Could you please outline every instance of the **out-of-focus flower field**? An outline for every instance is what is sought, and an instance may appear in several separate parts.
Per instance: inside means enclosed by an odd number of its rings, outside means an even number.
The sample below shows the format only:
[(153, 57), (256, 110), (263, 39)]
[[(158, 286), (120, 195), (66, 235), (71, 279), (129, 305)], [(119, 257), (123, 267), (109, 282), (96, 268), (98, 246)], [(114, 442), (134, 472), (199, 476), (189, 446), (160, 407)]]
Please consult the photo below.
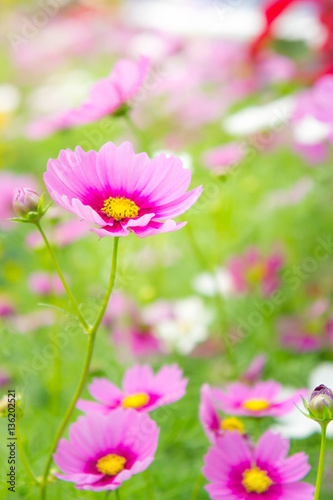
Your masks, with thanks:
[[(311, 500), (314, 496), (320, 449), (320, 424), (304, 416), (303, 397), (314, 417), (330, 420), (333, 398), (326, 388), (309, 395), (321, 384), (333, 388), (333, 219), (332, 215), (333, 67), (333, 4), (328, 0), (296, 2), (197, 1), (5, 0), (2, 5), (0, 49), (0, 346), (0, 499), (47, 499), (250, 500)], [(8, 390), (16, 390), (15, 492), (10, 489)], [(333, 489), (333, 425), (329, 423), (320, 500), (331, 500)], [(110, 262), (119, 245), (115, 285), (108, 303)]]

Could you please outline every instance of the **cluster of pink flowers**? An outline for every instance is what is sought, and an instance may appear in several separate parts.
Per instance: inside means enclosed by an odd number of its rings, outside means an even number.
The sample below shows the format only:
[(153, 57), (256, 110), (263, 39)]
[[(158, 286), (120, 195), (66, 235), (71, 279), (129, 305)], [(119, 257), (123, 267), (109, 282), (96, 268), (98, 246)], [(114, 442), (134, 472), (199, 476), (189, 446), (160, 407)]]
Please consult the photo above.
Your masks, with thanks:
[(315, 487), (307, 483), (300, 482), (310, 470), (306, 455), (302, 452), (287, 458), (290, 443), (279, 434), (275, 434), (269, 430), (262, 435), (256, 447), (252, 442), (246, 428), (247, 424), (242, 417), (280, 417), (291, 413), (295, 404), (299, 404), (302, 396), (306, 397), (308, 390), (301, 389), (288, 398), (279, 397), (283, 386), (273, 381), (256, 381), (263, 368), (264, 358), (260, 355), (251, 365), (249, 382), (254, 382), (254, 386), (238, 382), (228, 385), (224, 391), (205, 384), (202, 388), (199, 415), (203, 428), (212, 446), (205, 458), (203, 472), (209, 483), (206, 488), (212, 500), (252, 500), (256, 499), (269, 500), (312, 500)]
[(90, 392), (100, 403), (79, 400), (77, 407), (87, 413), (70, 426), (69, 441), (62, 439), (53, 458), (64, 474), (54, 474), (60, 479), (74, 483), (77, 489), (97, 491), (114, 490), (131, 477), (147, 469), (154, 459), (158, 442), (159, 428), (147, 414), (159, 407), (178, 401), (185, 395), (187, 379), (183, 378), (181, 370), (175, 365), (165, 366), (155, 375), (149, 365), (135, 366), (125, 373), (122, 390), (105, 378), (95, 378), (89, 388)]

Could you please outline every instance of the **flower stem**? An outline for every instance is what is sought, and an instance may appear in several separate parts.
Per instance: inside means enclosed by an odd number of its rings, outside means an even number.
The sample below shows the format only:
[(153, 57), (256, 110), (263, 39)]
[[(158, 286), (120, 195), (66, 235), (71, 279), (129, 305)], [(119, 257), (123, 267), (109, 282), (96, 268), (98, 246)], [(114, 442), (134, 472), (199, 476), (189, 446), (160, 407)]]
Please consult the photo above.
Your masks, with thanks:
[(149, 146), (147, 143), (146, 139), (142, 130), (137, 127), (130, 117), (128, 113), (126, 113), (125, 115), (124, 113), (124, 118), (129, 127), (135, 136), (139, 143), (139, 146), (142, 151), (146, 151), (148, 155), (150, 155)]
[(194, 485), (194, 487), (191, 495), (190, 500), (197, 500), (199, 493), (201, 489), (202, 484), (204, 480), (204, 478), (202, 474), (200, 473)]
[(87, 332), (89, 331), (89, 326), (84, 318), (74, 297), (71, 291), (61, 270), (51, 246), (40, 224), (40, 222), (36, 222), (35, 224), (37, 228), (40, 232), (50, 256), (51, 260), (56, 271), (63, 285), (67, 295), (82, 325)]
[(120, 494), (118, 489), (115, 490), (115, 495), (117, 500), (120, 500)]
[(328, 423), (325, 422), (321, 423), (321, 445), (319, 461), (317, 476), (315, 493), (314, 500), (319, 500), (320, 491), (322, 480), (324, 464), (325, 455), (326, 443), (326, 434), (327, 424)]
[(43, 500), (46, 498), (46, 489), (45, 489), (50, 468), (52, 463), (53, 455), (57, 447), (59, 441), (69, 421), (85, 385), (88, 374), (91, 361), (97, 332), (109, 300), (114, 285), (116, 273), (118, 248), (119, 237), (115, 237), (114, 242), (111, 269), (108, 286), (101, 307), (94, 324), (89, 332), (87, 351), (84, 365), (79, 383), (75, 393), (65, 415), (58, 431), (56, 434), (51, 447), (45, 468), (41, 485), (41, 490), (40, 499)]
[(16, 421), (16, 424), (15, 431), (16, 429), (17, 446), (20, 456), (22, 463), (27, 474), (32, 480), (37, 486), (39, 482), (35, 476), (30, 466), (24, 450), (23, 445), (21, 439), (19, 423), (20, 421), (20, 417), (18, 417)]

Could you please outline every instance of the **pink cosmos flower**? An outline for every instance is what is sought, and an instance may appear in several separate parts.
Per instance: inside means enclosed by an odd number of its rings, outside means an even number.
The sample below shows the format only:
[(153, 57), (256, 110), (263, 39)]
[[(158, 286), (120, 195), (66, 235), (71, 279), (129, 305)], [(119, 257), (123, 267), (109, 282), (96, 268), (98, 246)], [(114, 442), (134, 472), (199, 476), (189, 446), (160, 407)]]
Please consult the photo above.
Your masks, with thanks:
[(127, 408), (134, 408), (139, 411), (148, 412), (152, 411), (161, 406), (167, 405), (179, 400), (185, 395), (188, 380), (181, 377), (183, 373), (176, 364), (163, 366), (155, 376), (150, 366), (146, 365), (141, 366), (137, 365), (127, 371), (124, 377), (122, 390), (105, 378), (95, 378), (88, 388), (91, 395), (101, 403), (87, 401), (80, 399), (77, 404), (77, 407), (84, 412), (96, 411), (104, 414), (108, 414), (118, 407)]
[(259, 286), (264, 296), (270, 296), (280, 285), (279, 272), (283, 264), (283, 257), (277, 252), (273, 253), (266, 258), (262, 256), (256, 248), (252, 247), (247, 250), (245, 254), (233, 257), (230, 261), (228, 267), (233, 279), (235, 289), (240, 293), (249, 291)]
[(14, 304), (14, 303), (11, 299), (4, 295), (0, 295), (0, 318), (5, 318), (10, 317), (14, 315), (16, 311)]
[(111, 337), (111, 341), (116, 343), (125, 353), (126, 358), (128, 359), (129, 352), (136, 358), (142, 358), (163, 352), (163, 347), (161, 341), (154, 336), (152, 331), (148, 326), (140, 325), (131, 325), (124, 328), (116, 329)]
[(2, 370), (0, 370), (0, 387), (7, 385), (8, 385), (11, 380), (10, 376), (4, 371)]
[(150, 67), (149, 59), (145, 57), (141, 57), (138, 62), (127, 60), (119, 60), (108, 77), (102, 79), (95, 83), (91, 89), (89, 99), (82, 104), (79, 108), (65, 111), (47, 119), (42, 119), (30, 124), (27, 131), (28, 137), (32, 139), (41, 139), (51, 134), (56, 131), (94, 122), (114, 113), (129, 102), (138, 93), (146, 78)]
[(266, 416), (279, 417), (288, 413), (294, 409), (295, 405), (301, 403), (301, 396), (306, 397), (308, 393), (307, 389), (300, 389), (289, 398), (283, 399), (279, 395), (282, 390), (282, 386), (278, 383), (272, 380), (258, 382), (253, 386), (249, 386), (238, 382), (227, 385), (226, 392), (216, 388), (212, 390), (212, 394), (216, 401), (217, 406), (226, 413), (232, 415), (263, 417)]
[(16, 216), (13, 210), (12, 203), (14, 190), (18, 188), (29, 188), (33, 190), (38, 190), (37, 184), (33, 177), (28, 175), (15, 175), (10, 172), (4, 171), (0, 173), (0, 225), (1, 229), (6, 230), (11, 230), (15, 225), (11, 222), (5, 220)]
[(118, 409), (107, 416), (96, 413), (79, 417), (77, 421), (69, 427), (70, 440), (61, 439), (54, 457), (56, 464), (66, 475), (55, 473), (56, 478), (75, 483), (76, 489), (98, 491), (115, 490), (125, 481), (137, 474), (147, 469), (154, 459), (158, 441), (159, 430), (156, 424), (145, 414), (141, 414), (132, 410), (128, 411)]
[(213, 395), (211, 387), (207, 384), (204, 384), (201, 389), (201, 398), (199, 410), (199, 418), (205, 432), (209, 440), (212, 444), (216, 444), (217, 440), (227, 432), (237, 432), (244, 436), (244, 425), (241, 420), (235, 417), (222, 417), (217, 410), (217, 407)]
[(106, 236), (127, 236), (130, 230), (140, 237), (178, 230), (187, 222), (177, 223), (171, 219), (182, 214), (196, 202), (202, 192), (201, 186), (187, 192), (191, 178), (190, 170), (183, 168), (180, 160), (172, 156), (168, 158), (162, 154), (150, 160), (145, 152), (135, 155), (131, 144), (127, 141), (118, 147), (109, 141), (97, 152), (93, 151), (85, 152), (78, 146), (75, 151), (65, 150), (60, 152), (58, 159), (49, 161), (44, 177), (45, 183), (53, 200), (69, 211), (75, 213), (83, 219), (102, 226), (91, 230), (101, 237)]
[(313, 500), (315, 488), (311, 484), (299, 481), (306, 476), (310, 469), (307, 456), (302, 451), (287, 458), (289, 447), (289, 441), (280, 435), (267, 431), (259, 440), (256, 447), (244, 440), (239, 433), (227, 433), (217, 441), (216, 447), (209, 449), (208, 454), (204, 457), (205, 465), (202, 472), (211, 483), (205, 487), (212, 500)]
[(43, 295), (51, 295), (49, 294), (61, 295), (64, 293), (64, 289), (60, 279), (56, 273), (51, 274), (44, 272), (35, 272), (31, 273), (28, 279), (28, 285), (31, 291), (36, 294)]

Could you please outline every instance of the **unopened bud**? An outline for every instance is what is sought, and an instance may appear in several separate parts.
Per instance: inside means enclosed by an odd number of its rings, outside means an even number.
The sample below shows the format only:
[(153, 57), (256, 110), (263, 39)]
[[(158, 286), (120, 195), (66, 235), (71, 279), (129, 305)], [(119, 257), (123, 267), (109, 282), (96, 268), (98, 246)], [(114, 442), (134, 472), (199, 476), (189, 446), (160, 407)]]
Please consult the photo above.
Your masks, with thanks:
[(13, 208), (16, 214), (20, 217), (26, 218), (28, 214), (32, 212), (37, 214), (40, 200), (40, 196), (34, 191), (28, 188), (19, 188), (15, 189), (13, 197)]
[(314, 417), (320, 421), (328, 420), (329, 421), (333, 419), (333, 391), (322, 384), (315, 388), (315, 389), (310, 396), (308, 404), (308, 408)]

